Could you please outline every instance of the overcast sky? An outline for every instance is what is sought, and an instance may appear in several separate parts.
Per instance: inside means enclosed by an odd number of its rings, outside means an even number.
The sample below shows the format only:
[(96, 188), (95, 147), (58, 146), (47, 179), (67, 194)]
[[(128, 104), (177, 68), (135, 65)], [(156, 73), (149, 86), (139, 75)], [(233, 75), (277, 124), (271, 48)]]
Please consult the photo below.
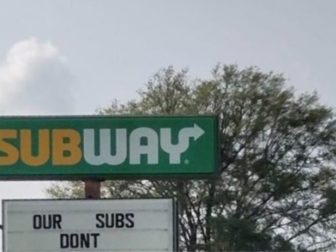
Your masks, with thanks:
[[(206, 77), (217, 63), (234, 64), (244, 67), (254, 65), (265, 71), (273, 71), (284, 74), (288, 80), (288, 85), (293, 86), (300, 92), (317, 90), (323, 103), (336, 108), (336, 79), (335, 71), (336, 61), (336, 1), (330, 0), (283, 0), (279, 1), (261, 0), (230, 1), (166, 0), (141, 0), (19, 0), (0, 0), (0, 115), (35, 114), (93, 114), (98, 107), (108, 106), (115, 98), (123, 102), (136, 97), (136, 91), (141, 88), (148, 78), (160, 68), (172, 65), (178, 69), (188, 67), (191, 77)], [(42, 189), (46, 187), (46, 183), (0, 182), (0, 198), (31, 198), (46, 197)]]

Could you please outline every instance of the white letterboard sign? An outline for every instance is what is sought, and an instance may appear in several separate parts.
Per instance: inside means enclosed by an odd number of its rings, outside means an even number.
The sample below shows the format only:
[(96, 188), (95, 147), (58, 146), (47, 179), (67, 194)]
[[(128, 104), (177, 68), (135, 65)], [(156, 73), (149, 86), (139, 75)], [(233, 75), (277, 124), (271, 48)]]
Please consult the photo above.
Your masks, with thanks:
[(173, 199), (122, 199), (120, 200), (3, 200), (3, 223), (4, 227), (3, 238), (4, 252), (47, 252), (70, 251), (153, 251), (175, 251), (176, 218), (175, 205)]

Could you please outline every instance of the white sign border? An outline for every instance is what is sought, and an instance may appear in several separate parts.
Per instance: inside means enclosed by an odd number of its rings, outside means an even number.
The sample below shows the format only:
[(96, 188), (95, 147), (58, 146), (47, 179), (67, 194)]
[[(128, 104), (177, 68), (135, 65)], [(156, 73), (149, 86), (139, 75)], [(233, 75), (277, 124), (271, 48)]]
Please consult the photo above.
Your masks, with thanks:
[(6, 202), (30, 202), (34, 201), (34, 202), (38, 201), (49, 202), (62, 201), (66, 202), (69, 201), (78, 202), (82, 201), (87, 202), (107, 201), (128, 200), (130, 201), (135, 200), (172, 200), (172, 207), (171, 211), (172, 217), (172, 239), (171, 243), (172, 243), (173, 252), (178, 251), (178, 239), (179, 235), (178, 224), (178, 204), (176, 199), (172, 198), (157, 198), (114, 198), (92, 199), (87, 199), (83, 198), (73, 199), (64, 198), (60, 199), (3, 199), (2, 202), (2, 252), (6, 252), (6, 241), (7, 227), (5, 219), (6, 219), (6, 215), (5, 206)]

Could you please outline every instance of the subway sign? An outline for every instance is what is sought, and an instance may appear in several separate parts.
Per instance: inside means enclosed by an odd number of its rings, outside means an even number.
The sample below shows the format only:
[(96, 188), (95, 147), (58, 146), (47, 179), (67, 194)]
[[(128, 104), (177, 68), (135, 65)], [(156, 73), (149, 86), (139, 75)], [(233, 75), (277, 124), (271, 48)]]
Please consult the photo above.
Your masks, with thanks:
[(99, 179), (154, 178), (178, 176), (202, 177), (214, 174), (217, 168), (218, 133), (217, 116), (148, 116), (144, 117), (102, 116), (70, 116), (66, 117), (0, 117), (0, 179), (4, 180), (49, 179)]

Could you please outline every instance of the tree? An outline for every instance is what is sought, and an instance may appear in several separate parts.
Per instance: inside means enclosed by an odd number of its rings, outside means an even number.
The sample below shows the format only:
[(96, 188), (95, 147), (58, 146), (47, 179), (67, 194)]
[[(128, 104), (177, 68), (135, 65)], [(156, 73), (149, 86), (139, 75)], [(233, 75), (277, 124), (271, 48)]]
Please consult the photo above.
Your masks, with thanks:
[[(100, 114), (197, 114), (214, 113), (219, 116), (220, 153), (221, 159), (218, 178), (210, 180), (132, 181), (104, 181), (104, 196), (109, 197), (175, 197), (179, 203), (179, 215), (180, 247), (181, 251), (280, 251), (313, 251), (331, 248), (336, 244), (335, 230), (336, 204), (335, 173), (336, 137), (336, 125), (333, 110), (320, 104), (316, 94), (304, 94), (296, 96), (293, 89), (285, 86), (286, 81), (283, 76), (272, 72), (264, 73), (254, 67), (240, 69), (234, 65), (219, 65), (214, 68), (211, 79), (190, 81), (185, 70), (175, 71), (172, 66), (161, 70), (150, 79), (143, 90), (139, 92), (139, 99), (123, 104), (114, 103), (108, 108), (100, 110)], [(48, 191), (54, 197), (77, 196), (79, 191), (78, 184), (52, 186)]]

